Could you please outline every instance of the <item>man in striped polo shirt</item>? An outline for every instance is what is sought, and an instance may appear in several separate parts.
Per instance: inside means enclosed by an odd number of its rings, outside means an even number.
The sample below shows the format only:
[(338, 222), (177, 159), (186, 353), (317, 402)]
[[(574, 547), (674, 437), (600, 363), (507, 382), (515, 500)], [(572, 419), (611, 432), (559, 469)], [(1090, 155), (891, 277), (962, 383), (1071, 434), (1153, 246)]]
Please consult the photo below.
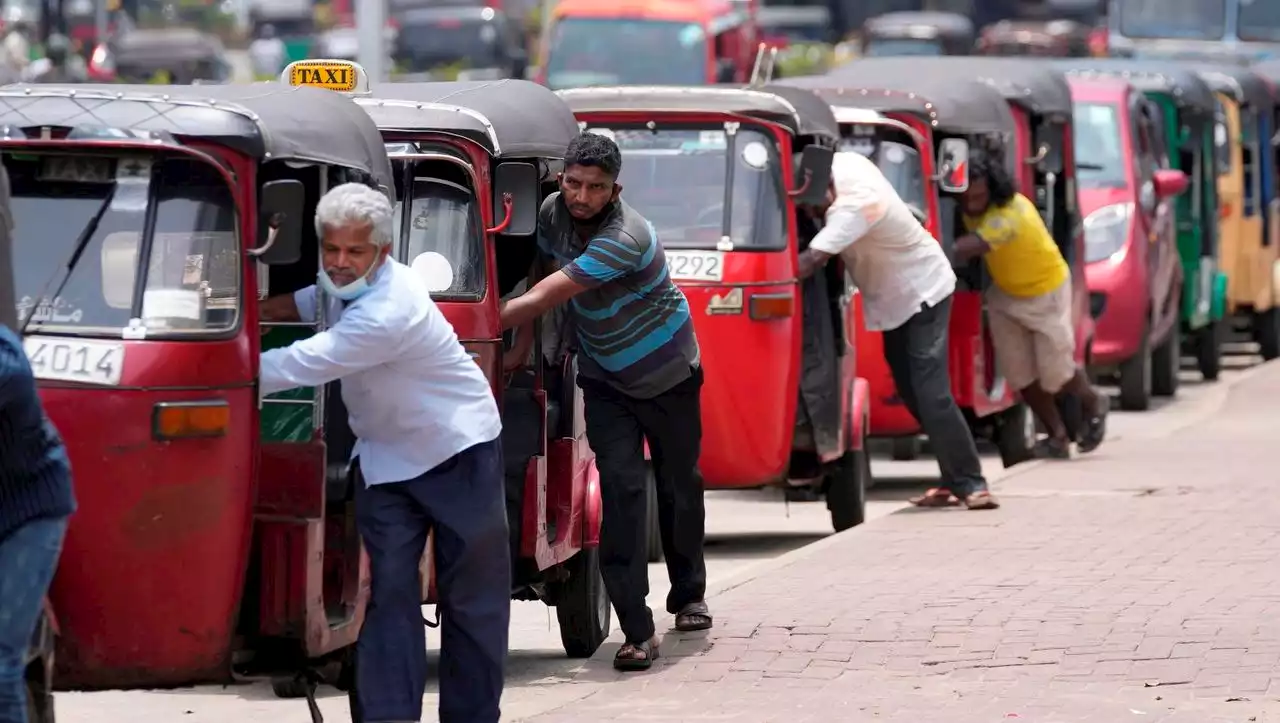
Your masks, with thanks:
[[(680, 631), (711, 628), (712, 619), (704, 601), (706, 577), (703, 549), (705, 516), (702, 481), (696, 467), (701, 442), (699, 351), (686, 298), (669, 277), (664, 254), (652, 225), (620, 198), (621, 152), (612, 140), (584, 132), (566, 150), (559, 191), (542, 204), (539, 221), (539, 255), (527, 293), (502, 305), (503, 329), (527, 325), (543, 313), (567, 301), (577, 344), (580, 386), (584, 394), (587, 433), (600, 473), (604, 516), (600, 554), (605, 585), (627, 639), (613, 663), (620, 670), (647, 669), (658, 655), (653, 617), (645, 602), (648, 592), (646, 539), (647, 477), (642, 445), (648, 439), (656, 475), (661, 535), (672, 587), (666, 603)], [(516, 337), (528, 344), (532, 335), (524, 328)]]

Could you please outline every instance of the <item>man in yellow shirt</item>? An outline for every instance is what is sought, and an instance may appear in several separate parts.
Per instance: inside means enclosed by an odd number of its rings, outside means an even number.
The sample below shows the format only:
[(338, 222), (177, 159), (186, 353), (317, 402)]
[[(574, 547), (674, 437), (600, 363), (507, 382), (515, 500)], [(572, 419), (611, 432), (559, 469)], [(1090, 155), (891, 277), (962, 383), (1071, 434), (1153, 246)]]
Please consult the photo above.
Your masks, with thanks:
[(1092, 452), (1104, 439), (1108, 400), (1095, 392), (1082, 370), (1076, 365), (1070, 269), (1032, 201), (1016, 191), (1010, 174), (998, 158), (976, 157), (971, 160), (970, 186), (960, 199), (968, 234), (956, 241), (956, 256), (960, 261), (983, 256), (993, 284), (987, 292), (988, 317), (998, 367), (1008, 382), (1016, 387), (1050, 435), (1037, 447), (1041, 456), (1062, 459), (1070, 457), (1070, 437), (1054, 397), (1061, 391), (1080, 399), (1086, 418), (1078, 443), (1079, 452)]

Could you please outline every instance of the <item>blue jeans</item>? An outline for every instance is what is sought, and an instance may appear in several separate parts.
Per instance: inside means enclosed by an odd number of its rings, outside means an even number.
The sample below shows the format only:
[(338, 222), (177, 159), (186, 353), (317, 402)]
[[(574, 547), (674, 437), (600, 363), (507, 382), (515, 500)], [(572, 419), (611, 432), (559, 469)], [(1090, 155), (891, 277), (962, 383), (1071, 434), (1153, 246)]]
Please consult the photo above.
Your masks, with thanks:
[(31, 520), (0, 541), (0, 723), (27, 723), (27, 709), (24, 673), (26, 656), (42, 606), (42, 602), (54, 575), (67, 525), (67, 517)]

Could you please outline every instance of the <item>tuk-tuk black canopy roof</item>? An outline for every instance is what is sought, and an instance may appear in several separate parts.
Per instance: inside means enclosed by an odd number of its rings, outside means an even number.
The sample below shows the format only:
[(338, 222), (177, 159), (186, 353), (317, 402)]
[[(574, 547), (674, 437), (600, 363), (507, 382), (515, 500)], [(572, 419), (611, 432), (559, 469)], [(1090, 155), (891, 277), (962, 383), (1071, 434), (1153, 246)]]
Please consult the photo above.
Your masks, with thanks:
[(995, 88), (1006, 101), (1016, 103), (1037, 114), (1069, 116), (1073, 110), (1069, 86), (1064, 75), (1053, 67), (1023, 58), (968, 56), (923, 57), (914, 56), (861, 58), (831, 71), (831, 75), (842, 77), (849, 74), (865, 77), (878, 78), (885, 74), (894, 77), (909, 77), (923, 75), (942, 81), (979, 80)]
[(574, 88), (557, 91), (575, 113), (637, 111), (696, 113), (710, 112), (742, 115), (780, 124), (793, 134), (825, 137), (834, 142), (839, 138), (839, 126), (829, 105), (808, 90), (784, 85), (772, 85), (755, 88), (724, 85), (714, 86), (630, 86)]
[(996, 132), (1013, 134), (1014, 121), (1005, 101), (993, 88), (976, 80), (940, 78), (919, 71), (909, 72), (899, 66), (883, 71), (862, 73), (846, 72), (838, 75), (810, 76), (791, 78), (779, 82), (808, 89), (833, 106), (857, 107), (886, 112), (905, 112), (921, 116), (941, 131), (959, 134), (974, 134)]
[(934, 36), (973, 36), (975, 31), (973, 23), (967, 16), (955, 13), (932, 11), (902, 11), (882, 14), (868, 19), (864, 26), (867, 34), (894, 37), (917, 37), (917, 31), (929, 29)]
[(1258, 74), (1245, 67), (1232, 64), (1214, 64), (1197, 63), (1190, 65), (1210, 87), (1213, 91), (1229, 94), (1239, 102), (1260, 109), (1268, 109), (1275, 106), (1276, 100), (1270, 83)]
[(1136, 60), (1113, 58), (1075, 58), (1050, 61), (1068, 75), (1117, 77), (1124, 79), (1140, 90), (1147, 92), (1157, 92), (1169, 94), (1182, 106), (1210, 115), (1214, 113), (1216, 106), (1216, 99), (1209, 85), (1197, 74), (1185, 66), (1175, 62), (1152, 60)]
[(202, 85), (182, 86), (85, 84), (81, 85), (17, 84), (0, 87), (0, 126), (23, 127), (99, 127), (168, 133), (173, 135), (208, 139), (261, 159), (305, 161), (351, 167), (369, 172), (381, 183), (391, 187), (392, 173), (380, 133), (368, 116), (343, 95), (317, 88), (288, 86), (273, 82), (248, 85)]
[(383, 83), (372, 86), (372, 95), (356, 98), (357, 102), (372, 118), (378, 129), (410, 131), (441, 130), (466, 137), (480, 144), (494, 157), (561, 158), (570, 142), (580, 131), (571, 110), (555, 93), (545, 87), (525, 80), (506, 79), (494, 81), (413, 83)]

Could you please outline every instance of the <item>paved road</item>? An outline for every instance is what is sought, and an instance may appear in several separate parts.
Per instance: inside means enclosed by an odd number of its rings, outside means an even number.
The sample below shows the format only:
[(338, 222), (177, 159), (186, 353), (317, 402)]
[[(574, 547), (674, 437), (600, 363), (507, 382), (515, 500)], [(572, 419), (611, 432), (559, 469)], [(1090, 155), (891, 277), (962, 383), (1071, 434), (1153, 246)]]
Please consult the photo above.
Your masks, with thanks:
[[(708, 570), (711, 589), (722, 589), (751, 575), (752, 568), (770, 564), (773, 559), (830, 535), (830, 521), (823, 503), (785, 503), (777, 490), (708, 494)], [(60, 694), (58, 701), (59, 719), (67, 722), (118, 723), (223, 723), (233, 719), (240, 723), (272, 723), (307, 720), (303, 701), (275, 699), (266, 683), (165, 691), (77, 693)], [(515, 719), (536, 715), (564, 703), (565, 695), (588, 694), (583, 687), (562, 685), (582, 673), (586, 662), (566, 659), (561, 650), (554, 612), (541, 603), (514, 604), (507, 694), (504, 699), (504, 717)], [(937, 466), (929, 457), (913, 462), (894, 462), (882, 457), (872, 463), (877, 482), (867, 514), (873, 520), (903, 509), (907, 497), (936, 482)], [(1156, 401), (1153, 410), (1144, 414), (1115, 414), (1109, 430), (1114, 439), (1142, 437), (1177, 424), (1210, 396), (1214, 385), (1203, 384), (1196, 373), (1184, 372), (1184, 385), (1176, 401)], [(345, 696), (330, 688), (322, 688), (320, 704), (329, 721), (348, 721)], [(668, 588), (663, 566), (652, 564), (650, 606), (659, 611)], [(1228, 358), (1222, 382), (1228, 383), (1258, 359), (1245, 355)], [(983, 467), (998, 488), (1005, 473), (992, 449), (987, 452)], [(434, 682), (428, 692), (426, 720), (434, 720), (435, 693)], [(439, 640), (431, 635), (426, 643), (433, 649)], [(659, 618), (659, 629), (670, 623), (668, 618)]]

